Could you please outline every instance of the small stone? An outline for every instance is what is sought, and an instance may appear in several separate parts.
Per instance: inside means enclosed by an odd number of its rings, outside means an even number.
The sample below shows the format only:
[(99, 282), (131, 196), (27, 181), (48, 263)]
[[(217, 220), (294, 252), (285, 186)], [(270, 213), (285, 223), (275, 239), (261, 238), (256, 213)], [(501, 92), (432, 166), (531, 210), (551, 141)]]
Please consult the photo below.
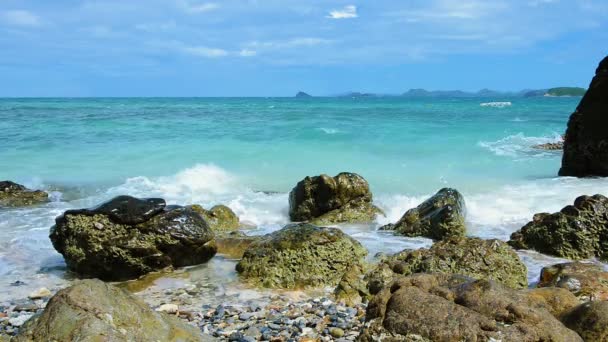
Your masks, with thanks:
[(244, 312), (239, 315), (239, 319), (245, 321), (246, 321), (252, 318), (252, 317), (256, 317), (256, 314), (254, 313)]
[(164, 304), (155, 310), (161, 312), (165, 312), (169, 314), (174, 314), (178, 312), (179, 310), (179, 309), (178, 305), (174, 304)]
[(273, 323), (269, 323), (268, 326), (270, 329), (275, 330), (281, 330), (281, 326)]
[(335, 338), (341, 338), (343, 335), (344, 337), (344, 330), (343, 330), (340, 328), (330, 328), (329, 331), (331, 335)]
[(43, 287), (29, 294), (31, 295), (27, 296), (31, 299), (39, 299), (49, 297), (52, 295), (51, 291), (48, 289)]
[(38, 310), (38, 306), (34, 304), (23, 304), (21, 305), (17, 305), (13, 310), (13, 311), (18, 312), (26, 311), (30, 312), (34, 312)]
[(15, 327), (19, 327), (23, 325), (27, 320), (33, 316), (32, 314), (27, 314), (29, 315), (23, 315), (9, 319), (9, 324)]
[(94, 224), (93, 224), (96, 229), (101, 230), (105, 227), (104, 226), (103, 224), (98, 222), (94, 222)]

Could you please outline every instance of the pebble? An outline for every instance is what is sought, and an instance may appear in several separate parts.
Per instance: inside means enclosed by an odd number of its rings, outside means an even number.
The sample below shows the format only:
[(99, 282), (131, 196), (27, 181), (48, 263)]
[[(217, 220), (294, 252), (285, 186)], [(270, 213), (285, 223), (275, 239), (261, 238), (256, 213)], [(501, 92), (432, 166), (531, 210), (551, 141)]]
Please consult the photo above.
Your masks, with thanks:
[(174, 304), (164, 304), (155, 310), (161, 312), (165, 312), (169, 314), (174, 314), (178, 312), (179, 310), (179, 309), (178, 305)]
[(30, 293), (28, 297), (31, 299), (39, 299), (43, 298), (50, 297), (52, 294), (50, 290), (44, 287)]
[(339, 338), (343, 337), (345, 333), (343, 329), (339, 328), (331, 328), (330, 327), (329, 332), (334, 338)]
[(27, 320), (33, 316), (32, 314), (27, 314), (29, 315), (22, 315), (9, 319), (8, 322), (11, 325), (15, 327), (19, 327), (23, 325)]

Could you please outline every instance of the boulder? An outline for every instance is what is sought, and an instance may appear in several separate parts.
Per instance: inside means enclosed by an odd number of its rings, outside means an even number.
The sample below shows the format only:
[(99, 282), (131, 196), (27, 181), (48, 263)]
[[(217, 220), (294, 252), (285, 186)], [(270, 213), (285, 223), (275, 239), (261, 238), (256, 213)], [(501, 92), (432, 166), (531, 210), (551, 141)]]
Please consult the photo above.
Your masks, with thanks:
[(27, 206), (44, 203), (49, 201), (49, 196), (46, 192), (38, 190), (31, 190), (22, 185), (9, 181), (0, 181), (0, 207), (14, 207)]
[(195, 211), (199, 213), (205, 220), (211, 229), (216, 232), (227, 231), (233, 231), (239, 229), (240, 225), (239, 219), (237, 215), (228, 207), (224, 205), (217, 205), (208, 210), (199, 205), (192, 205), (191, 208)]
[(241, 276), (253, 283), (264, 287), (277, 288), (293, 288), (331, 286), (336, 286), (346, 271), (354, 267), (362, 267), (367, 250), (360, 243), (336, 228), (322, 228), (307, 224), (291, 224), (252, 243), (246, 250), (240, 262), (236, 265), (236, 269)]
[(508, 243), (516, 249), (532, 249), (542, 253), (576, 260), (597, 257), (604, 259), (608, 258), (608, 198), (598, 194), (593, 196), (582, 196), (577, 198), (574, 203), (563, 208), (560, 212), (552, 214), (542, 213), (534, 215), (533, 220), (517, 231), (512, 234)]
[(464, 276), (441, 274), (418, 274), (407, 277), (401, 277), (382, 289), (370, 302), (367, 308), (365, 328), (361, 335), (360, 341), (563, 341), (583, 341), (574, 331), (568, 329), (556, 318), (552, 315), (550, 307), (543, 303), (529, 298), (526, 292), (514, 290), (492, 281), (484, 280), (473, 280)]
[(63, 255), (69, 269), (83, 276), (99, 278), (105, 280), (124, 280), (136, 278), (149, 272), (170, 267), (179, 267), (199, 264), (207, 261), (217, 252), (213, 233), (203, 218), (191, 208), (176, 206), (166, 206), (163, 199), (139, 199), (127, 196), (119, 196), (95, 208), (88, 209), (68, 210), (62, 215), (56, 218), (56, 223), (51, 229), (50, 238), (56, 250)]
[(219, 253), (232, 258), (241, 259), (246, 249), (254, 242), (261, 239), (261, 236), (248, 236), (243, 233), (239, 231), (233, 231), (226, 234), (216, 236), (216, 242), (218, 255)]
[(585, 342), (603, 342), (608, 341), (608, 301), (594, 301), (582, 304), (564, 315), (562, 322), (569, 328), (577, 332), (582, 337)]
[(577, 177), (594, 176), (608, 176), (608, 151), (606, 147), (608, 143), (608, 132), (605, 128), (608, 124), (608, 57), (605, 57), (600, 63), (587, 91), (569, 120), (566, 133), (561, 169), (559, 171), (559, 176), (573, 176)]
[(310, 222), (317, 225), (327, 225), (335, 223), (353, 222), (369, 222), (374, 220), (377, 214), (383, 214), (381, 210), (372, 205), (372, 196), (367, 181), (362, 177), (353, 173), (341, 173), (334, 177), (323, 175), (312, 177), (307, 177), (298, 183), (289, 194), (289, 214), (292, 221)]
[(448, 237), (459, 236), (464, 236), (466, 231), (465, 224), (465, 203), (463, 197), (456, 189), (444, 188), (415, 208), (408, 210), (397, 223), (384, 226), (379, 229), (384, 230), (393, 230), (398, 234), (410, 237), (422, 236), (436, 240), (440, 240)]
[(453, 238), (436, 242), (429, 249), (405, 250), (382, 260), (366, 277), (370, 291), (374, 294), (387, 284), (391, 283), (396, 276), (409, 275), (416, 273), (434, 273), (457, 274), (473, 277), (477, 279), (491, 279), (513, 288), (527, 288), (527, 269), (514, 250), (505, 243), (499, 240), (484, 240), (477, 238), (464, 237), (466, 238)]
[(372, 297), (367, 287), (367, 283), (364, 279), (364, 271), (358, 267), (352, 267), (346, 271), (334, 291), (334, 294), (337, 300), (343, 302), (349, 306), (355, 306), (361, 303), (367, 302)]
[(570, 262), (568, 263), (562, 263), (550, 266), (544, 267), (541, 271), (538, 287), (557, 287), (566, 289), (574, 294), (582, 301), (597, 300), (608, 300), (608, 273), (601, 264), (576, 262)]
[(176, 317), (154, 311), (142, 301), (124, 290), (97, 280), (84, 280), (78, 282), (74, 285), (60, 291), (54, 296), (50, 300), (42, 314), (33, 317), (21, 328), (18, 335), (11, 340), (16, 342), (39, 341), (176, 341), (204, 341), (198, 329), (180, 321)]

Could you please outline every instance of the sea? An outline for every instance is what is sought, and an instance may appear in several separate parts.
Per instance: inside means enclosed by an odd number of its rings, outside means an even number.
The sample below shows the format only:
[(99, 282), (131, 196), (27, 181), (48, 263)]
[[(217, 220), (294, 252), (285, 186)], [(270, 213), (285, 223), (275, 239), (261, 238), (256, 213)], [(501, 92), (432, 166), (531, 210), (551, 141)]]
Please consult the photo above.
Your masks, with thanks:
[[(365, 246), (373, 255), (431, 246), (432, 241), (424, 238), (405, 238), (376, 230), (379, 226), (399, 219), (407, 209), (414, 207), (443, 187), (453, 187), (465, 197), (468, 236), (508, 240), (510, 234), (530, 221), (535, 213), (558, 211), (580, 195), (608, 194), (608, 178), (582, 179), (557, 176), (562, 152), (537, 149), (535, 145), (558, 141), (565, 131), (568, 118), (580, 101), (578, 97), (415, 98), (393, 97), (363, 98), (329, 98), (0, 98), (0, 181), (5, 179), (50, 192), (52, 200), (49, 204), (26, 208), (0, 209), (0, 298), (20, 297), (41, 286), (64, 286), (75, 278), (67, 271), (62, 257), (54, 250), (48, 237), (55, 218), (67, 209), (89, 207), (123, 194), (141, 197), (162, 197), (170, 204), (200, 204), (207, 207), (222, 203), (231, 207), (242, 221), (257, 226), (247, 234), (267, 234), (288, 224), (288, 193), (303, 177), (321, 174), (333, 175), (345, 171), (359, 173), (369, 182), (376, 203), (387, 214), (371, 224), (339, 226)], [(234, 268), (235, 260), (220, 256), (198, 268), (198, 274), (223, 284), (239, 283)], [(529, 251), (520, 251), (520, 256), (527, 266), (530, 286), (537, 282), (541, 267), (563, 260)]]

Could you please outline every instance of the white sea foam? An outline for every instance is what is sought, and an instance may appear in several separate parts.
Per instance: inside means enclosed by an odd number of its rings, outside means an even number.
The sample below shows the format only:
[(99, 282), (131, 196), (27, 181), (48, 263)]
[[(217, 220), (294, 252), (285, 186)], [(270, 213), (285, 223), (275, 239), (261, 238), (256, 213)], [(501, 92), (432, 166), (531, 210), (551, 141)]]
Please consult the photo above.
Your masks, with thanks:
[(511, 135), (496, 141), (480, 141), (477, 145), (489, 150), (498, 156), (517, 157), (531, 157), (554, 156), (556, 152), (534, 148), (535, 145), (557, 142), (562, 140), (561, 135), (555, 132), (552, 135), (539, 137), (527, 136), (522, 133)]
[(490, 102), (480, 103), (480, 106), (483, 107), (487, 107), (502, 108), (507, 107), (512, 105), (512, 103), (508, 101), (504, 101), (502, 102)]
[(340, 130), (333, 128), (326, 128), (322, 127), (317, 130), (319, 130), (327, 134), (335, 134), (340, 133)]
[(509, 121), (516, 122), (524, 122), (528, 121), (528, 120), (520, 118), (521, 117), (516, 117), (513, 119)]

